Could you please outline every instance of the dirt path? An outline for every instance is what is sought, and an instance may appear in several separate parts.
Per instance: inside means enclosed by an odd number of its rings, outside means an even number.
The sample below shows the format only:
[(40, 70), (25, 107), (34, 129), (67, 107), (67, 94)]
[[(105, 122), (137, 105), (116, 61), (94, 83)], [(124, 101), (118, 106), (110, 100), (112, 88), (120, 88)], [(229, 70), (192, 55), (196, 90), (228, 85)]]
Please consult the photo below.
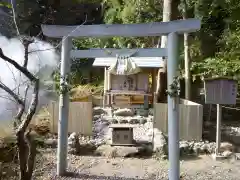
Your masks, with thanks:
[[(132, 180), (142, 179), (143, 180), (151, 180), (160, 179), (167, 180), (168, 165), (168, 161), (161, 161), (153, 159), (141, 159), (131, 158), (125, 159), (119, 158), (111, 159), (100, 157), (81, 156), (77, 156), (69, 155), (69, 171), (71, 172), (68, 177), (63, 177), (61, 178), (56, 176), (56, 157), (55, 159), (56, 152), (54, 151), (44, 152), (39, 160), (34, 179), (41, 180), (52, 180), (56, 179), (63, 180), (72, 180), (74, 179), (79, 180), (86, 179), (92, 180), (99, 179), (103, 180), (107, 179)], [(240, 175), (240, 170), (239, 172), (240, 165), (240, 161), (230, 161), (218, 162), (214, 161), (208, 156), (201, 156), (195, 159), (181, 160), (181, 171), (182, 179), (187, 180), (235, 180), (239, 179)]]

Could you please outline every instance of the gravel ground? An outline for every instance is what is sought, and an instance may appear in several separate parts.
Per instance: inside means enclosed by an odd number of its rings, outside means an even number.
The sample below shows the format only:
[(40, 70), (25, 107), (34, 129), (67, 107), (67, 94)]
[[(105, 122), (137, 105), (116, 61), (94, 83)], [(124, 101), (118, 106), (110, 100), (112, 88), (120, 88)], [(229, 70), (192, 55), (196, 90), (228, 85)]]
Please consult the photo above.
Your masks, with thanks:
[[(150, 159), (146, 159), (126, 158), (124, 159), (120, 158), (110, 159), (102, 157), (84, 156), (78, 156), (70, 155), (68, 156), (69, 168), (69, 172), (72, 172), (66, 177), (56, 177), (56, 150), (50, 149), (42, 149), (38, 157), (36, 169), (33, 179), (40, 180), (75, 180), (98, 180), (96, 179), (104, 180), (108, 179), (117, 180), (154, 180), (158, 179), (167, 180), (167, 172), (168, 162), (163, 160)], [(182, 179), (187, 180), (235, 180), (239, 179), (240, 173), (239, 169), (240, 167), (240, 161), (230, 160), (222, 162), (218, 162), (214, 161), (208, 156), (201, 156), (197, 158), (189, 158), (181, 161), (181, 173)], [(2, 179), (14, 179), (16, 178), (8, 176)]]
[[(168, 161), (164, 160), (159, 160), (151, 158), (147, 159), (127, 158), (114, 158), (112, 159), (104, 157), (80, 156), (68, 155), (69, 173), (67, 177), (56, 177), (56, 149), (52, 149), (39, 149), (40, 152), (37, 157), (36, 169), (32, 180), (74, 180), (72, 179), (81, 180), (98, 180), (96, 179), (104, 180), (108, 179), (117, 180), (168, 180)], [(214, 161), (210, 156), (203, 155), (196, 158), (190, 158), (181, 160), (181, 179), (188, 180), (238, 180), (240, 176), (240, 161), (230, 160), (219, 162)], [(94, 122), (94, 126), (93, 130), (94, 134), (94, 139), (98, 142), (97, 144), (109, 139), (110, 132), (108, 126), (110, 121), (97, 118)], [(152, 129), (152, 120), (148, 116), (146, 124), (138, 124), (134, 131), (134, 139), (136, 140), (151, 141)], [(3, 164), (3, 178), (0, 180), (17, 180), (16, 171), (17, 167), (14, 163)], [(107, 119), (111, 117), (104, 117)]]
[[(38, 154), (36, 169), (33, 178), (35, 180), (105, 180), (109, 179), (116, 180), (168, 180), (167, 174), (168, 162), (163, 160), (149, 159), (125, 158), (117, 158), (111, 159), (103, 157), (83, 156), (68, 155), (69, 168), (68, 171), (70, 172), (67, 177), (56, 177), (56, 150), (52, 149), (41, 149), (40, 154)], [(240, 175), (240, 161), (232, 160), (228, 160), (220, 162), (213, 161), (210, 156), (200, 156), (197, 158), (189, 158), (181, 161), (181, 179), (188, 180), (238, 180)], [(14, 180), (19, 178), (13, 176), (16, 165), (10, 164), (5, 164), (3, 170), (3, 176), (2, 180)]]

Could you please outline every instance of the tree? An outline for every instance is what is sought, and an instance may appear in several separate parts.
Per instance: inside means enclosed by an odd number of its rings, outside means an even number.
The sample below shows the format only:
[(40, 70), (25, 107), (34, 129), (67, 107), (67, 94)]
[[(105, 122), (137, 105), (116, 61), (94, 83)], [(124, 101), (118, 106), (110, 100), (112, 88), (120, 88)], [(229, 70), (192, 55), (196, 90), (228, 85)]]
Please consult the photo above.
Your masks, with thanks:
[(102, 19), (101, 12), (101, 7), (100, 0), (41, 0), (33, 1), (31, 0), (15, 0), (17, 4), (16, 13), (18, 21), (18, 24), (22, 24), (19, 26), (20, 32), (24, 34), (28, 34), (32, 36), (43, 36), (41, 33), (41, 24), (50, 24), (69, 25), (73, 25), (82, 24), (85, 20), (86, 15), (88, 16), (88, 20), (92, 19), (91, 23), (100, 23)]
[[(23, 116), (26, 109), (25, 103), (26, 101), (26, 97), (22, 97), (15, 92), (7, 86), (2, 82), (0, 82), (0, 88), (10, 95), (18, 104), (19, 109), (17, 114), (15, 118), (16, 126), (16, 135), (17, 139), (18, 153), (20, 169), (20, 180), (31, 180), (34, 167), (36, 152), (36, 147), (33, 139), (31, 135), (31, 129), (28, 130), (28, 127), (36, 111), (38, 101), (39, 83), (39, 79), (33, 74), (28, 70), (28, 47), (34, 40), (30, 38), (24, 38), (22, 42), (25, 50), (25, 54), (24, 61), (23, 65), (21, 65), (14, 60), (5, 55), (0, 47), (0, 58), (6, 62), (10, 64), (25, 76), (29, 81), (33, 87), (33, 90), (31, 103), (27, 110), (27, 113), (25, 117)], [(27, 85), (25, 92), (27, 92), (29, 87)]]
[[(108, 24), (112, 24), (114, 23), (121, 24), (142, 23), (153, 22), (157, 22), (162, 20), (162, 1), (144, 0), (106, 0), (104, 6), (104, 22)], [(115, 37), (111, 39), (103, 40), (106, 42), (104, 42), (108, 47), (112, 47), (115, 43), (118, 47), (122, 48), (127, 47), (128, 43), (132, 44), (132, 47), (141, 47), (143, 43), (144, 44), (146, 48), (156, 46), (158, 38), (159, 37), (154, 37), (148, 38), (150, 37), (140, 38), (131, 38)]]
[[(158, 71), (157, 80), (157, 96), (158, 102), (166, 101), (167, 80), (167, 59), (164, 58), (164, 67), (159, 69)], [(163, 22), (165, 22), (176, 19), (178, 14), (178, 8), (179, 0), (164, 0), (163, 7)], [(166, 48), (167, 42), (167, 36), (162, 36), (161, 39), (161, 48)], [(160, 43), (160, 40), (159, 41)]]
[[(191, 83), (190, 66), (190, 62), (189, 45), (189, 35), (188, 33), (184, 33), (184, 54), (185, 74), (185, 99), (191, 100)], [(187, 19), (188, 18), (187, 9), (188, 11), (187, 0), (183, 0), (181, 1), (182, 9), (182, 13), (183, 19)]]
[[(239, 74), (239, 61), (240, 57), (239, 48), (239, 41), (240, 37), (239, 28), (240, 28), (239, 24), (240, 18), (239, 14), (240, 6), (240, 0), (234, 1), (232, 0), (228, 1), (224, 0), (218, 1), (214, 1), (200, 0), (195, 5), (195, 17), (202, 19), (202, 27), (197, 40), (192, 44), (190, 49), (191, 53), (191, 59), (194, 60), (191, 68), (191, 72), (195, 75), (208, 76), (208, 77), (215, 76), (233, 76), (237, 77)], [(189, 1), (194, 3), (194, 0)], [(191, 7), (189, 8), (194, 8), (192, 4)]]

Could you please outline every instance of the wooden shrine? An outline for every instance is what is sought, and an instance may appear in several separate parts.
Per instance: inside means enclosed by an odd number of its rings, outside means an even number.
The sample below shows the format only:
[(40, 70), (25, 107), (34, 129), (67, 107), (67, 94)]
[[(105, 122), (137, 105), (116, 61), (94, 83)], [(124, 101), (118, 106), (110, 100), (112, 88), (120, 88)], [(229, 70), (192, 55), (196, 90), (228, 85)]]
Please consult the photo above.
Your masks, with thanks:
[(117, 58), (96, 58), (92, 66), (99, 67), (105, 67), (104, 82), (104, 100), (103, 105), (122, 107), (126, 107), (126, 105), (138, 105), (143, 104), (145, 109), (148, 109), (149, 105), (154, 102), (154, 95), (156, 91), (156, 86), (157, 72), (158, 68), (163, 67), (163, 62), (161, 58), (139, 57), (130, 57), (131, 60), (139, 70), (138, 72), (133, 74), (127, 75), (121, 74), (111, 73), (111, 66), (116, 62)]

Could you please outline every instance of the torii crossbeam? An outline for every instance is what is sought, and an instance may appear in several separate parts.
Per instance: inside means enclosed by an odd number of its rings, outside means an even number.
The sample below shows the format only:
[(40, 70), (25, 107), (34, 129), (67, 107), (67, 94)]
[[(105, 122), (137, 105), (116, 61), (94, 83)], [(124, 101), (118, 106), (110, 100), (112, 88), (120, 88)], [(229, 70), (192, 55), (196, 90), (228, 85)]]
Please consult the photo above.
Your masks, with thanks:
[[(174, 79), (177, 75), (177, 65), (179, 57), (178, 50), (178, 35), (180, 34), (194, 32), (200, 29), (201, 25), (200, 21), (196, 19), (188, 19), (186, 20), (179, 20), (167, 22), (159, 22), (140, 24), (112, 24), (90, 25), (69, 26), (51, 25), (42, 25), (42, 31), (45, 36), (56, 38), (62, 38), (61, 69), (61, 77), (60, 84), (62, 89), (66, 80), (66, 74), (70, 71), (71, 57), (80, 58), (109, 57), (115, 57), (120, 52), (125, 51), (126, 54), (130, 54), (134, 51), (135, 52), (134, 56), (149, 57), (167, 57), (167, 72), (168, 90), (170, 91), (169, 86), (173, 83)], [(71, 50), (72, 46), (72, 38), (79, 37), (111, 37), (116, 36), (129, 37), (160, 36), (163, 35), (168, 35), (168, 43), (167, 48), (161, 49), (124, 49), (126, 50), (112, 49), (107, 50), (105, 49), (77, 50)], [(179, 104), (178, 106), (179, 98), (168, 95), (168, 119), (169, 153), (169, 180), (178, 180), (180, 172), (179, 161)], [(59, 108), (58, 144), (57, 167), (57, 175), (65, 175), (67, 164), (67, 152), (68, 130), (68, 119), (69, 97), (69, 93), (63, 93), (60, 95)]]

